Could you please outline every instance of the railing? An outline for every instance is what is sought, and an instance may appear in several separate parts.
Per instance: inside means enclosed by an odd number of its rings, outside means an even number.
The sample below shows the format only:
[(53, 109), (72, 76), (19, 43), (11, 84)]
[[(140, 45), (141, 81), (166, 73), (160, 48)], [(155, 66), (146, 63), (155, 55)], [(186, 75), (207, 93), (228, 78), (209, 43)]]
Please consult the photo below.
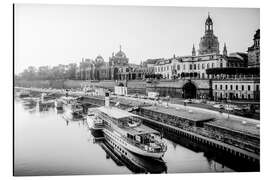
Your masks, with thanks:
[(124, 136), (120, 137), (124, 139), (128, 142), (128, 143), (133, 145), (145, 151), (150, 152), (157, 153), (166, 151), (166, 147), (163, 142), (160, 142), (156, 140), (153, 141), (155, 142), (151, 142), (156, 145), (157, 145), (158, 148), (154, 147), (151, 147), (150, 144), (141, 144), (141, 143), (134, 140), (132, 140)]

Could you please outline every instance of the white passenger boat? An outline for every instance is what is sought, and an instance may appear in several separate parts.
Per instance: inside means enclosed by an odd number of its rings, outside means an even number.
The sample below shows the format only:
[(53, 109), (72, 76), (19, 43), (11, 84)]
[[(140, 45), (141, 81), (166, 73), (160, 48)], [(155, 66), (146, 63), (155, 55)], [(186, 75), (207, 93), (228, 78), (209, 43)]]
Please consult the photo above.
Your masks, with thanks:
[(123, 147), (132, 152), (146, 157), (157, 158), (162, 158), (167, 149), (167, 146), (162, 140), (159, 132), (148, 127), (142, 124), (141, 117), (118, 108), (109, 106), (109, 99), (108, 94), (106, 94), (105, 101), (105, 106), (102, 107), (89, 109), (87, 118), (87, 122), (91, 128), (97, 128), (102, 129), (105, 138), (108, 142), (112, 141), (119, 146)]

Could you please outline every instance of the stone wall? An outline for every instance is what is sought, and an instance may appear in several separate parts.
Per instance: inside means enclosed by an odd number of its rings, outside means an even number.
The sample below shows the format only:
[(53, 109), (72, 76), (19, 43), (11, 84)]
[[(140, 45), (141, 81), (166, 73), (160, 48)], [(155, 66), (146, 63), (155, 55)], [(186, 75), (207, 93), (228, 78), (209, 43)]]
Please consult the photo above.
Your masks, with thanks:
[(204, 126), (205, 132), (206, 130), (208, 132), (208, 136), (212, 138), (226, 143), (229, 144), (240, 147), (242, 149), (243, 149), (254, 152), (258, 154), (259, 154), (260, 148), (260, 137), (254, 135), (250, 135), (246, 133), (242, 133), (240, 132), (227, 129), (213, 125), (210, 123), (205, 123)]
[(137, 114), (150, 119), (180, 128), (184, 130), (185, 130), (196, 133), (200, 135), (226, 143), (254, 153), (259, 154), (260, 148), (260, 137), (259, 137), (245, 133), (241, 133), (233, 130), (221, 128), (216, 126), (211, 125), (211, 121), (210, 123), (205, 122), (203, 123), (203, 127), (198, 127), (195, 122), (193, 122), (190, 120), (168, 114), (161, 113), (146, 109), (142, 108), (141, 107), (138, 113), (137, 111)]
[[(151, 83), (147, 84), (147, 91), (153, 91), (160, 92), (158, 93), (162, 96), (166, 96), (183, 98), (183, 86), (190, 81), (190, 80), (186, 79), (187, 80), (163, 80), (153, 83)], [(196, 94), (197, 98), (211, 98), (212, 96), (211, 88), (211, 84), (209, 80), (191, 80), (191, 82), (192, 83), (196, 86)]]

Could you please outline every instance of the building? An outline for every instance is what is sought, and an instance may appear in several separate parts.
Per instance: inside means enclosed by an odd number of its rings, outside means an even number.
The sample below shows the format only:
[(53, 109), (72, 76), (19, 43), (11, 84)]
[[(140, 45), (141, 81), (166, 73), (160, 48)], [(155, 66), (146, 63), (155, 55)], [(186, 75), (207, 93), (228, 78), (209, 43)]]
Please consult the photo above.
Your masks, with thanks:
[[(258, 30), (254, 36), (254, 45), (248, 49), (248, 53), (240, 52), (228, 53), (227, 46), (224, 42), (222, 53), (220, 53), (218, 39), (214, 34), (214, 24), (209, 14), (205, 22), (205, 29), (203, 37), (200, 40), (198, 52), (193, 44), (191, 55), (185, 56), (173, 56), (172, 58), (164, 59), (159, 59), (154, 66), (154, 74), (161, 74), (163, 78), (162, 83), (154, 84), (155, 85), (148, 84), (148, 90), (157, 91), (164, 96), (169, 95), (173, 97), (193, 98), (224, 99), (237, 99), (258, 100), (260, 96), (259, 79), (259, 69), (253, 70), (248, 68), (251, 64), (250, 56), (254, 57), (254, 53), (259, 51), (259, 34)], [(236, 74), (232, 74), (233, 71)]]
[(208, 13), (208, 18), (206, 19), (205, 26), (205, 33), (203, 37), (201, 39), (199, 45), (199, 55), (212, 54), (212, 53), (219, 54), (219, 44), (218, 39), (214, 34), (213, 27), (213, 23), (212, 19), (211, 19), (209, 14)]
[(251, 67), (259, 67), (260, 65), (260, 29), (258, 29), (255, 34), (253, 40), (253, 44), (250, 48), (249, 46), (247, 53), (248, 51), (248, 66)]
[(209, 14), (205, 23), (205, 34), (201, 39), (199, 45), (198, 56), (196, 53), (195, 47), (193, 44), (191, 55), (187, 56), (179, 56), (167, 59), (160, 59), (154, 66), (154, 70), (155, 74), (162, 74), (164, 79), (210, 79), (213, 77), (206, 74), (206, 69), (215, 68), (238, 67), (243, 67), (247, 66), (247, 57), (246, 53), (232, 53), (228, 56), (226, 44), (224, 44), (223, 51), (220, 55), (218, 38), (214, 34), (213, 26), (213, 22)]
[(212, 84), (213, 98), (216, 100), (252, 100), (259, 101), (260, 97), (260, 73), (259, 68), (255, 67), (256, 68), (232, 68), (212, 69), (208, 70), (207, 74), (214, 74), (216, 78), (212, 80)]

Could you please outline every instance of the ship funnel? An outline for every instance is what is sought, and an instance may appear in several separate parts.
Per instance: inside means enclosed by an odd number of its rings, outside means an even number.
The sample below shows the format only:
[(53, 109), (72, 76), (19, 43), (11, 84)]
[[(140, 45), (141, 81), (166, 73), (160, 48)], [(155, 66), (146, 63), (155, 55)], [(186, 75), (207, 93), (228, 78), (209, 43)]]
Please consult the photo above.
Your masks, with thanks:
[(110, 100), (109, 97), (110, 99), (109, 94), (107, 91), (105, 94), (105, 107), (109, 107), (110, 105)]

